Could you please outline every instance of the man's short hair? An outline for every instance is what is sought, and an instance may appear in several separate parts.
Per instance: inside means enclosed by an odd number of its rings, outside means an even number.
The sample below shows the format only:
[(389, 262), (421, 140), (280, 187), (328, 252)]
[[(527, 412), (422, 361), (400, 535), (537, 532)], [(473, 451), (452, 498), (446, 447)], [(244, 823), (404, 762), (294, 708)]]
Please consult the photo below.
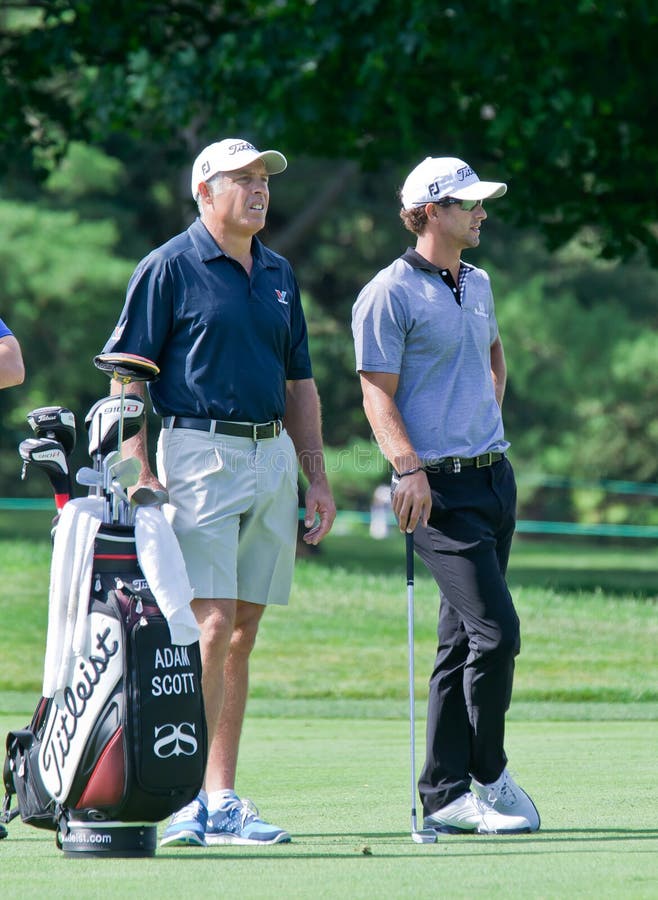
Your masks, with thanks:
[[(225, 177), (225, 172), (216, 172), (206, 183), (210, 191), (211, 196), (215, 197), (221, 192), (219, 188)], [(197, 196), (197, 205), (200, 215), (203, 211), (203, 200), (200, 193)]]

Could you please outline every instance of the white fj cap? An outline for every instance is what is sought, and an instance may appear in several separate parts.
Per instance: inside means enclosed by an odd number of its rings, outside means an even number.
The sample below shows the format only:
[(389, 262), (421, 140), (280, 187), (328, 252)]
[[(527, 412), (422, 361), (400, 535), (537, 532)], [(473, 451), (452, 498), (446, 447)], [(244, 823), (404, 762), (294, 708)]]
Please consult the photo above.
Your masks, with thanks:
[(220, 172), (229, 172), (242, 168), (259, 159), (263, 160), (268, 174), (273, 175), (283, 172), (287, 166), (287, 161), (284, 155), (275, 150), (258, 151), (250, 142), (237, 138), (228, 138), (218, 142), (210, 144), (197, 156), (192, 169), (191, 188), (193, 198), (197, 200), (199, 184), (208, 180)]
[(438, 201), (446, 197), (468, 200), (482, 200), (500, 197), (506, 193), (507, 187), (504, 183), (481, 181), (469, 165), (459, 158), (443, 157), (436, 158), (428, 157), (408, 175), (401, 192), (403, 209), (409, 209)]

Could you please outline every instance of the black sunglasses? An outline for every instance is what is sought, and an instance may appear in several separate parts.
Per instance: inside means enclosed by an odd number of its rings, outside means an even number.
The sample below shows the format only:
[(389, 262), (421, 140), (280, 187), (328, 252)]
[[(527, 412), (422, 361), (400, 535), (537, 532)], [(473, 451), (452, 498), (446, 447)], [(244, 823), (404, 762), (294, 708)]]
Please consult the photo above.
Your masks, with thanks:
[(471, 211), (476, 207), (480, 205), (484, 202), (480, 199), (476, 200), (462, 200), (455, 198), (448, 197), (436, 202), (436, 205), (444, 207), (458, 204), (463, 211)]

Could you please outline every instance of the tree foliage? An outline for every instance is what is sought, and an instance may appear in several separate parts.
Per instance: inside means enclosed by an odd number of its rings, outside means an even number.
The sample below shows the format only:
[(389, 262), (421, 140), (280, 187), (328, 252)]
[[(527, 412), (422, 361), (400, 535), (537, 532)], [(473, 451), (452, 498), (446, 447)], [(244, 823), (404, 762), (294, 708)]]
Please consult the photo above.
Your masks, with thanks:
[[(93, 402), (110, 390), (106, 378), (92, 366), (92, 357), (101, 350), (116, 320), (133, 264), (118, 253), (120, 226), (127, 221), (121, 209), (113, 208), (112, 194), (121, 180), (121, 168), (112, 160), (88, 148), (73, 144), (63, 166), (46, 182), (37, 203), (19, 203), (0, 199), (0, 315), (20, 340), (26, 367), (26, 381), (21, 387), (0, 392), (0, 420), (2, 424), (2, 452), (0, 456), (0, 495), (26, 492), (17, 486), (17, 475), (20, 469), (16, 448), (19, 442), (31, 434), (25, 420), (28, 410), (42, 406), (63, 404), (75, 412), (81, 434), (75, 460), (77, 466), (89, 463), (84, 448), (84, 417)], [(27, 492), (42, 496), (48, 490), (39, 475), (27, 484)]]
[[(59, 402), (74, 409), (81, 429), (84, 412), (108, 387), (91, 365), (119, 314), (129, 274), (141, 255), (187, 225), (196, 212), (188, 193), (190, 160), (206, 142), (232, 134), (283, 149), (292, 162), (286, 176), (274, 179), (265, 241), (291, 259), (302, 286), (328, 445), (354, 449), (358, 488), (365, 482), (361, 446), (371, 447), (355, 375), (349, 323), (351, 305), (362, 284), (413, 240), (399, 222), (395, 191), (411, 166), (428, 154), (456, 154), (472, 162), (481, 176), (509, 181), (509, 193), (490, 207), (481, 248), (469, 260), (490, 270), (510, 374), (505, 406), (506, 427), (521, 469), (592, 478), (654, 479), (658, 474), (655, 377), (658, 276), (643, 260), (656, 261), (658, 128), (653, 88), (658, 72), (658, 14), (650, 3), (578, 0), (567, 6), (518, 0), (474, 0), (468, 4), (385, 0), (160, 0), (5, 0), (0, 12), (0, 314), (18, 334), (26, 356), (28, 379), (22, 387), (0, 393), (3, 445), (0, 455), (0, 494), (45, 494), (44, 484), (17, 485), (16, 443), (26, 435), (25, 412), (35, 406)], [(551, 252), (538, 242), (536, 229), (542, 230)], [(589, 507), (582, 515), (605, 515)]]
[(512, 188), (500, 211), (512, 223), (540, 225), (552, 246), (562, 245), (583, 226), (596, 227), (598, 249), (606, 256), (628, 256), (641, 246), (658, 262), (655, 224), (658, 219), (658, 104), (653, 87), (658, 80), (658, 10), (647, 0), (577, 0), (569, 4), (538, 4), (530, 0), (471, 0), (464, 2), (373, 0), (215, 0), (11, 0), (5, 6), (0, 42), (0, 105), (3, 110), (0, 157), (23, 167), (26, 157), (39, 169), (59, 154), (70, 136), (99, 142), (120, 131), (166, 141), (182, 160), (209, 139), (232, 132), (279, 143), (291, 154), (353, 159), (372, 172), (386, 161), (406, 170), (426, 154), (458, 154), (481, 167), (483, 173), (507, 178)]

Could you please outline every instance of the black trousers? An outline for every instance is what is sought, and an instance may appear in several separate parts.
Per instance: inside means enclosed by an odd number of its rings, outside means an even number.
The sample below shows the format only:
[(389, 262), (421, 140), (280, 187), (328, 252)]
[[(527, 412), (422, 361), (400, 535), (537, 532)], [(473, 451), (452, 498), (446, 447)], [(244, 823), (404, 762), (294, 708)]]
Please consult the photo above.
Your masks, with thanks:
[(519, 622), (505, 578), (515, 523), (516, 487), (512, 465), (505, 459), (483, 469), (468, 468), (454, 474), (428, 473), (432, 496), (432, 511), (428, 528), (418, 527), (415, 533), (415, 549), (436, 580), (440, 590), (437, 655), (429, 686), (426, 750), (426, 760), (418, 783), (425, 816), (435, 812), (470, 789), (471, 775), (484, 784), (497, 780), (508, 761), (504, 749), (505, 716), (511, 700), (515, 657), (520, 649)]

